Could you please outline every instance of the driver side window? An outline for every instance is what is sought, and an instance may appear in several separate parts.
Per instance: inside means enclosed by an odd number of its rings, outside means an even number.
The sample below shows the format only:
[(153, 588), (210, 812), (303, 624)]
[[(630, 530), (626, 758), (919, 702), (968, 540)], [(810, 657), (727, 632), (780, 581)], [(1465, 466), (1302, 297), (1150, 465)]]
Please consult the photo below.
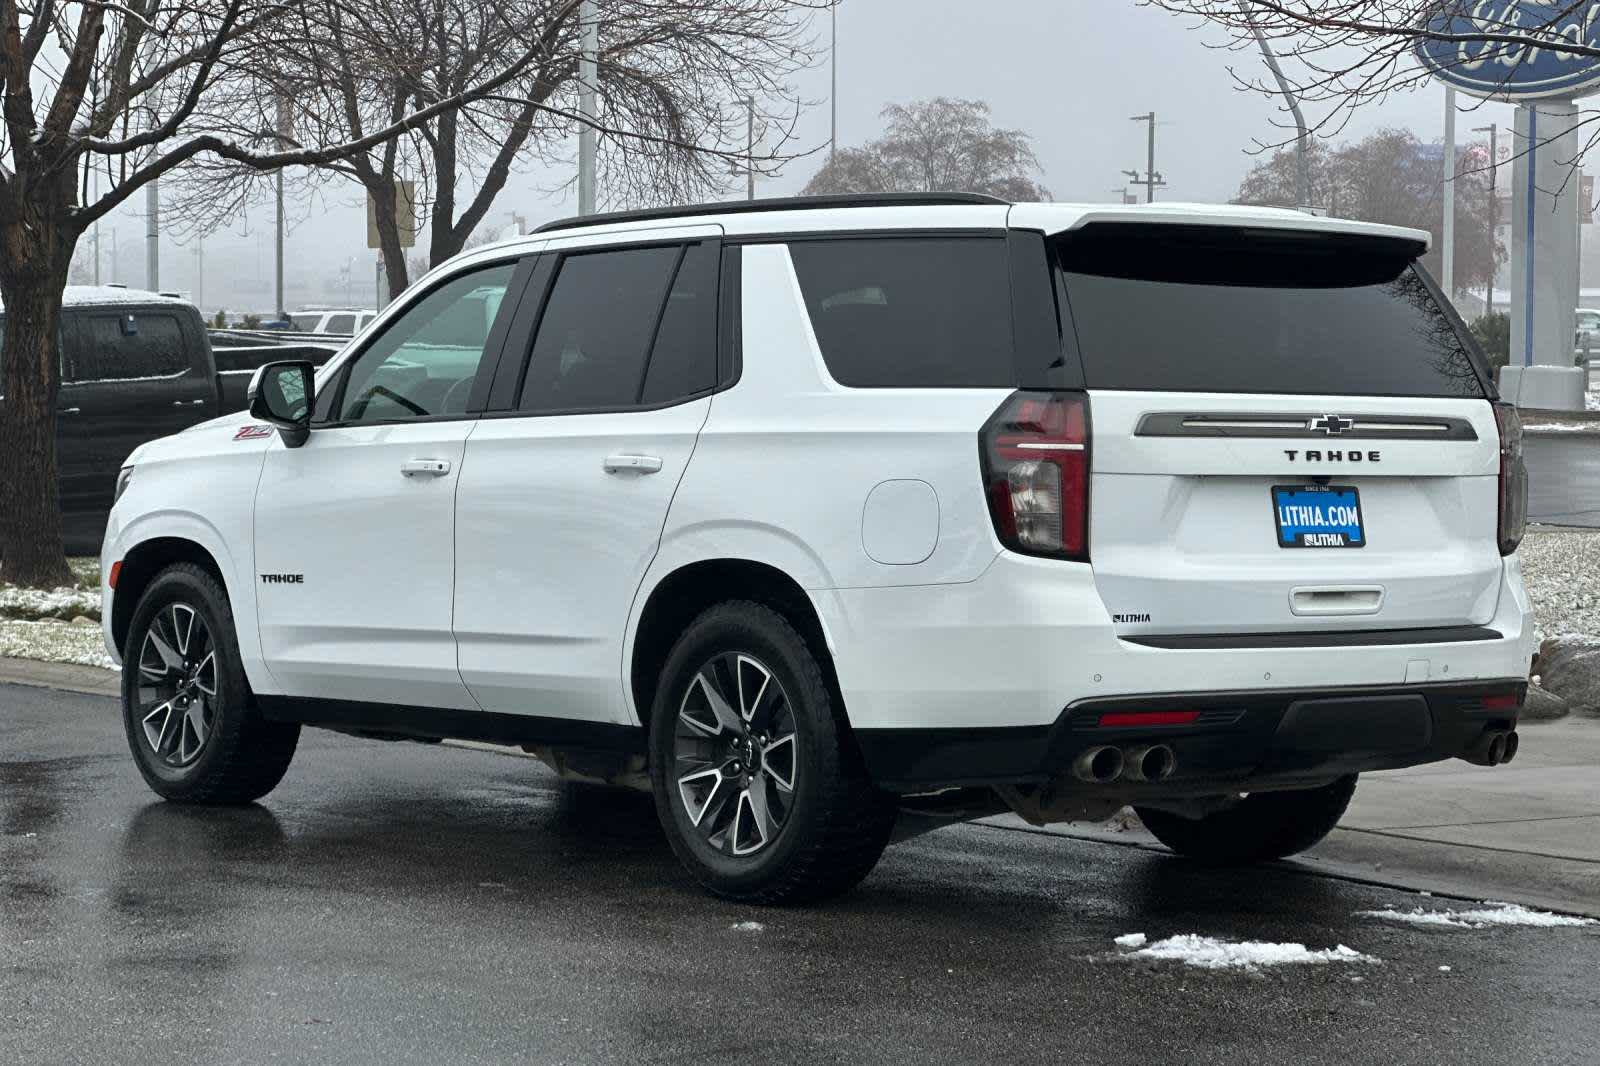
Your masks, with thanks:
[(458, 276), (425, 295), (402, 314), (356, 358), (346, 374), (336, 421), (348, 423), (390, 422), (465, 413), (489, 339), (517, 264), (504, 263)]

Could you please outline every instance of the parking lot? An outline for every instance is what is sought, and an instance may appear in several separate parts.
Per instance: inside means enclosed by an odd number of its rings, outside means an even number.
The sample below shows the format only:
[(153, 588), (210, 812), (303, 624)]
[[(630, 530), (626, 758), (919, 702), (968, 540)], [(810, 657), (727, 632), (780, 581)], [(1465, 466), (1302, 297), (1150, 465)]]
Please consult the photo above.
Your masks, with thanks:
[[(288, 779), (263, 805), (237, 810), (192, 810), (155, 802), (130, 763), (112, 700), (0, 684), (8, 748), (0, 757), (0, 1062), (29, 1063), (139, 1061), (507, 1062), (826, 1061), (1386, 1062), (1586, 1062), (1600, 1039), (1591, 986), (1600, 965), (1600, 926), (1471, 928), (1403, 923), (1358, 911), (1455, 912), (1472, 904), (1314, 875), (1301, 866), (1225, 873), (1142, 849), (984, 825), (946, 829), (897, 845), (858, 891), (826, 907), (773, 911), (718, 903), (690, 884), (666, 847), (647, 796), (566, 790), (533, 761), (459, 748), (388, 744), (308, 732)], [(1113, 940), (1131, 933), (1303, 945), (1332, 961), (1278, 965), (1286, 950), (1268, 951), (1254, 967), (1215, 969), (1141, 956)]]

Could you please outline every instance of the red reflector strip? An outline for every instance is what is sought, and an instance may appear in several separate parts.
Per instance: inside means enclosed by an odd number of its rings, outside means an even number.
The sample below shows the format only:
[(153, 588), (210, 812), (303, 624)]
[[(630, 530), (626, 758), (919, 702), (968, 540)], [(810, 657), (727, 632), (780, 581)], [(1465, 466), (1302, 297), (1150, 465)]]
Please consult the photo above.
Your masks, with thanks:
[(1200, 715), (1200, 711), (1154, 711), (1150, 712), (1118, 712), (1102, 714), (1097, 722), (1100, 727), (1129, 727), (1182, 725), (1195, 723)]
[(1501, 694), (1482, 697), (1481, 705), (1485, 710), (1512, 710), (1520, 706), (1520, 701), (1516, 694)]
[(123, 561), (119, 560), (113, 563), (110, 569), (108, 580), (108, 587), (115, 590)]

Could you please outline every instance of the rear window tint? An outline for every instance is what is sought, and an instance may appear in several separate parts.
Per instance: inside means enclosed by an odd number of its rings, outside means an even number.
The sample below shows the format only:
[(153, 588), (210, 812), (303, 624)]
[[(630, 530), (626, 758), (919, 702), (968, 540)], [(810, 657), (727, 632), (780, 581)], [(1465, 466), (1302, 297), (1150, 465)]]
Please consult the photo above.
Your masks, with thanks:
[(1006, 244), (1001, 237), (907, 237), (798, 241), (788, 245), (817, 340), (830, 375), (839, 383), (854, 387), (1009, 387), (1013, 384), (1012, 343)]
[(1485, 397), (1486, 371), (1452, 311), (1442, 306), (1411, 256), (1416, 249), (1369, 239), (1147, 225), (1091, 227), (1056, 241), (1056, 251), (1089, 388), (1171, 391), (1462, 397)]

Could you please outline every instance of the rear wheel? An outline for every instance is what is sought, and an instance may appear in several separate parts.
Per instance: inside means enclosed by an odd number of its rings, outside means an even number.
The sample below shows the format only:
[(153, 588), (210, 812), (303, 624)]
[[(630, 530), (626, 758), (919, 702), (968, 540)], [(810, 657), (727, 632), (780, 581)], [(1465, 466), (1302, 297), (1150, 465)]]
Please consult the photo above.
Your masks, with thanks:
[(134, 611), (123, 652), (122, 692), (125, 732), (136, 763), (149, 786), (165, 799), (196, 804), (245, 804), (264, 796), (281, 780), (293, 757), (299, 734), (299, 725), (266, 722), (258, 713), (242, 668), (229, 602), (220, 583), (206, 570), (188, 563), (171, 566), (154, 577)]
[(1302, 852), (1320, 842), (1338, 823), (1353, 796), (1358, 776), (1350, 774), (1322, 787), (1307, 790), (1252, 793), (1232, 807), (1195, 820), (1161, 810), (1139, 807), (1134, 808), (1151, 833), (1173, 851), (1208, 863), (1241, 864), (1278, 859)]
[(873, 868), (886, 845), (894, 822), (894, 806), (870, 784), (850, 737), (838, 718), (822, 668), (801, 635), (780, 615), (762, 604), (734, 601), (711, 608), (691, 624), (668, 657), (661, 676), (651, 720), (651, 772), (658, 813), (676, 855), (704, 887), (725, 898), (762, 903), (797, 902), (825, 897), (852, 888)]

